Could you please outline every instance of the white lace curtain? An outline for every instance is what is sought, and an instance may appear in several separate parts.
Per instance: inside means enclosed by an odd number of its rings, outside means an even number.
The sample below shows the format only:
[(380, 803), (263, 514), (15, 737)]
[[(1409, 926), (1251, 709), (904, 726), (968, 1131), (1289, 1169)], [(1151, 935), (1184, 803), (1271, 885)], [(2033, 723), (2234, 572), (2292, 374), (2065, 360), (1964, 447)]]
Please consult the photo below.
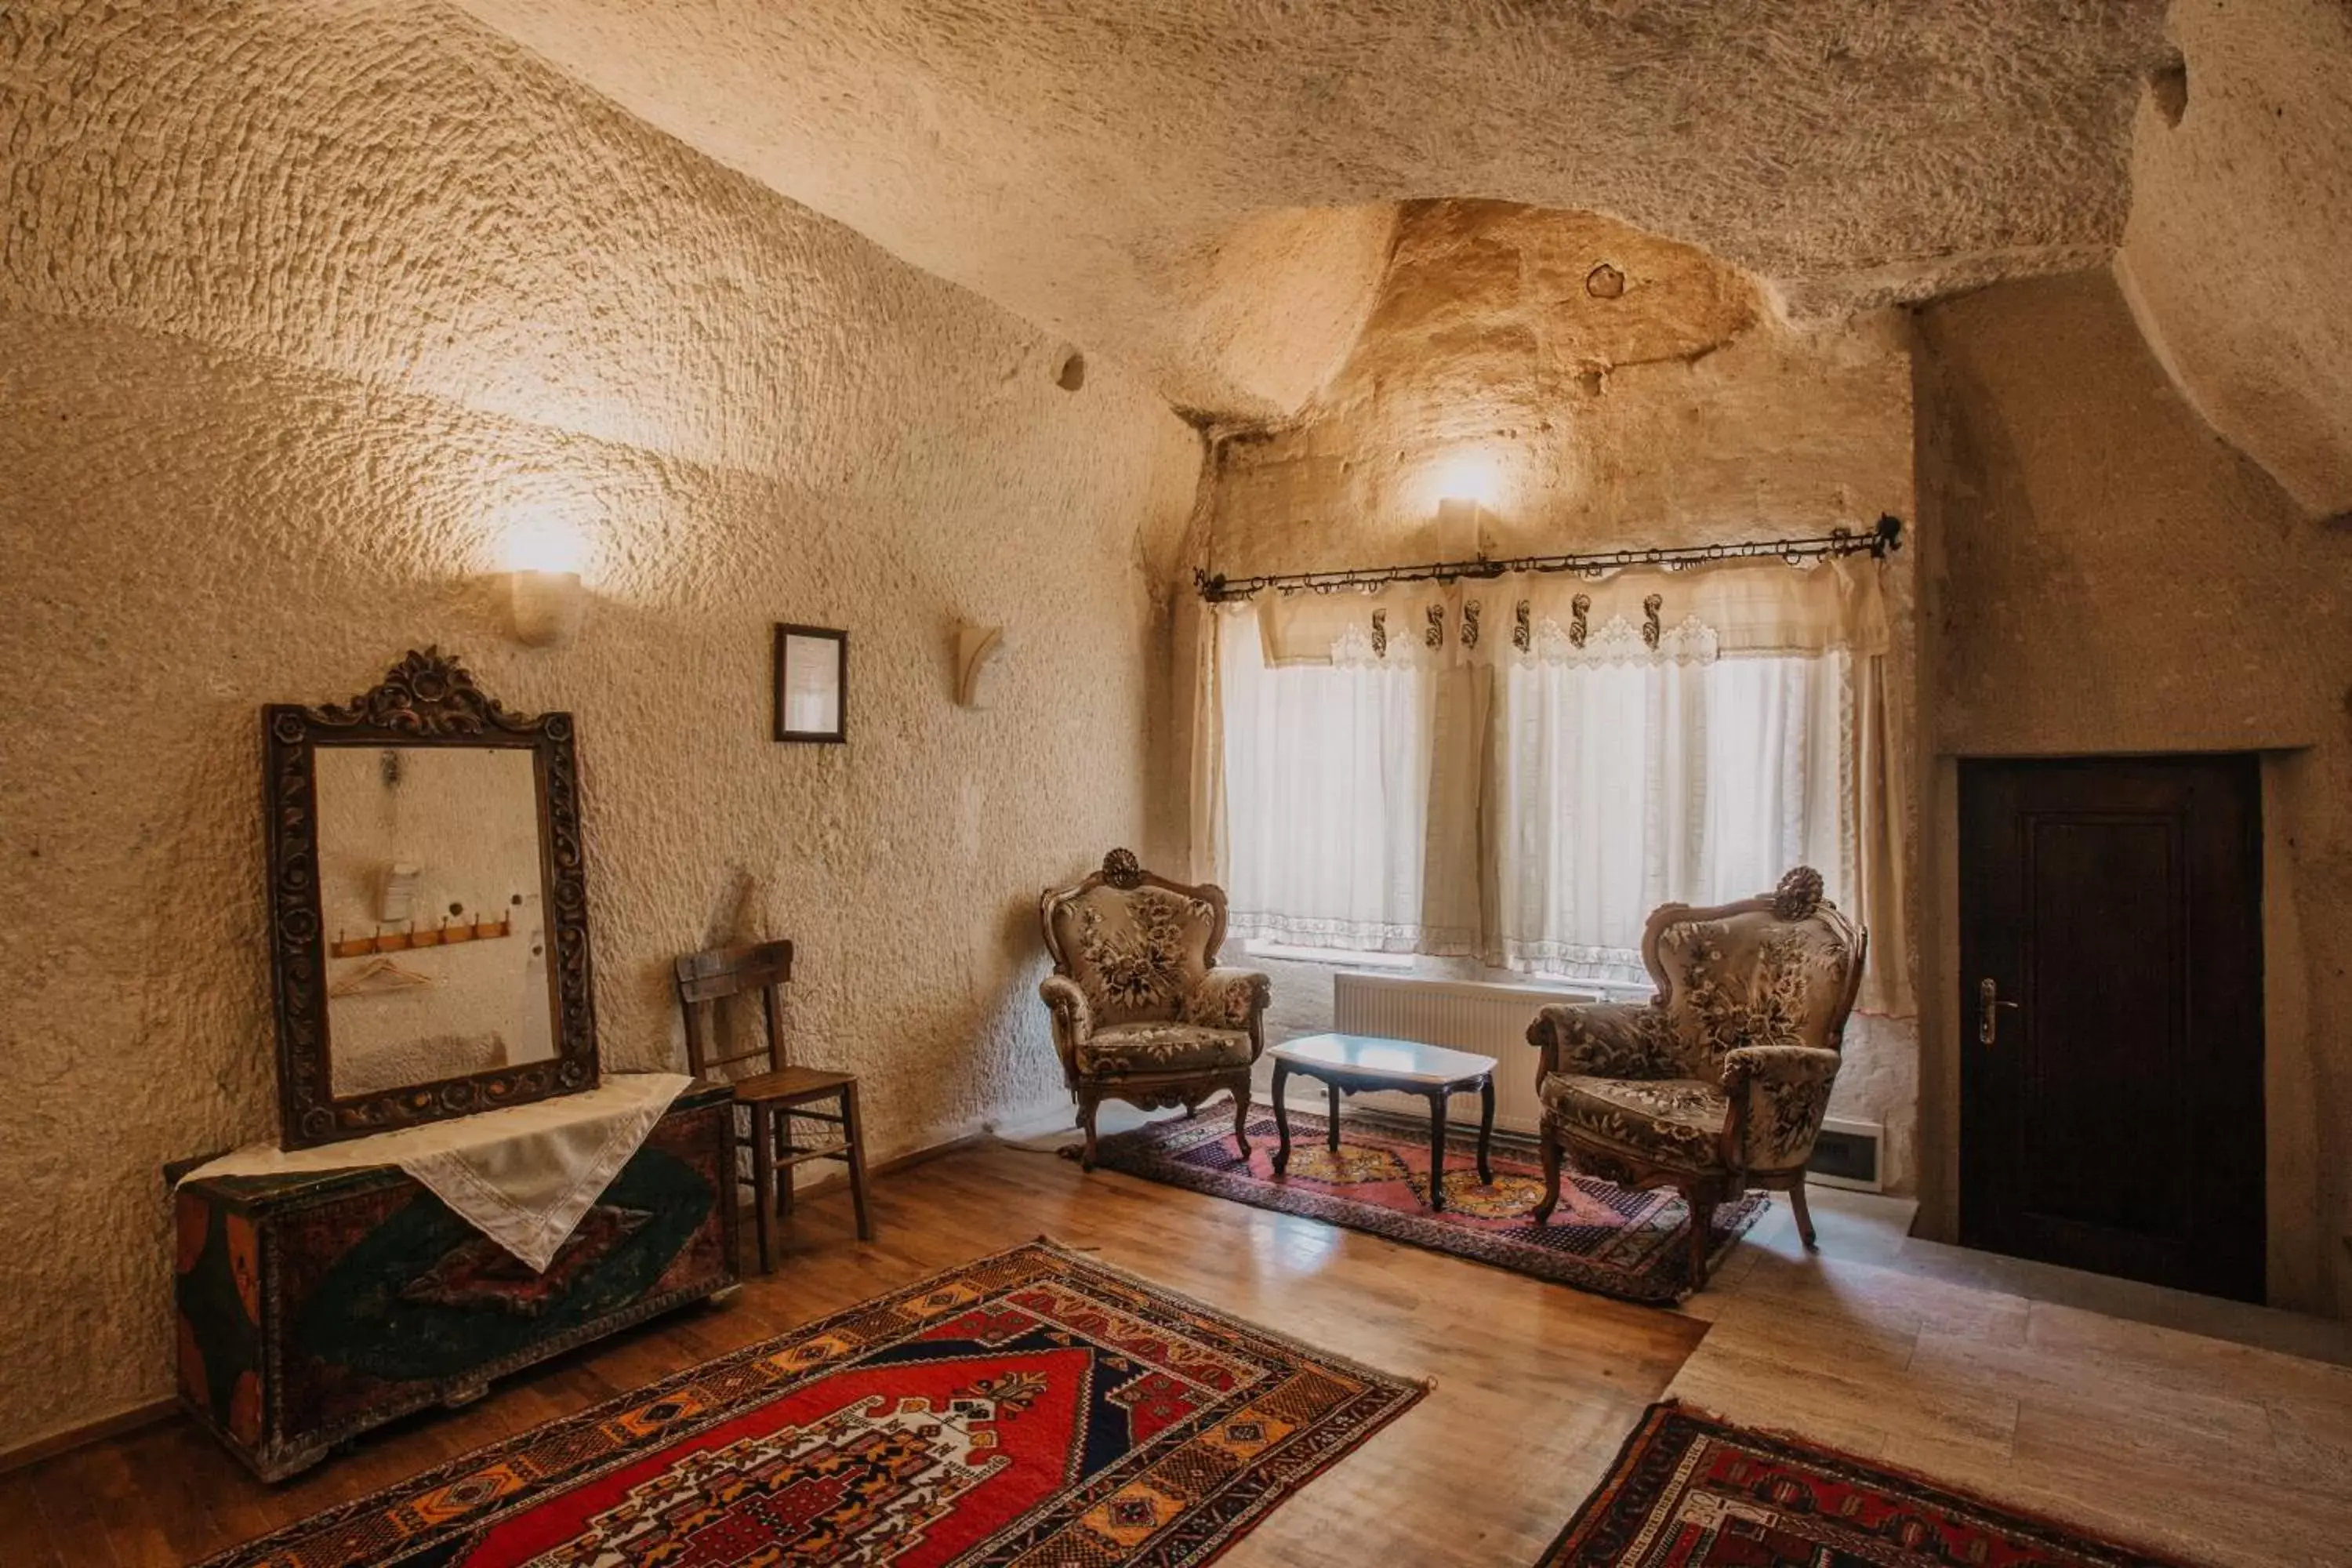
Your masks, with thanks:
[(1885, 624), (1873, 565), (1849, 561), (1798, 572), (1776, 563), (1589, 582), (1538, 578), (1282, 601), (1213, 615), (1204, 635), (1195, 784), (1196, 842), (1217, 848), (1202, 870), (1227, 884), (1235, 933), (1329, 948), (1472, 956), (1524, 972), (1639, 982), (1639, 934), (1650, 910), (1662, 902), (1722, 903), (1767, 889), (1790, 865), (1815, 865), (1840, 902), (1874, 929), (1867, 1005), (1910, 1011), (1901, 920), (1899, 773), (1885, 716)]
[(1329, 661), (1272, 670), (1265, 662), (1255, 622), (1229, 616), (1222, 625), (1230, 927), (1236, 934), (1349, 951), (1427, 952), (1433, 943), (1421, 921), (1437, 668), (1402, 650), (1394, 659), (1375, 656), (1360, 628), (1342, 635)]

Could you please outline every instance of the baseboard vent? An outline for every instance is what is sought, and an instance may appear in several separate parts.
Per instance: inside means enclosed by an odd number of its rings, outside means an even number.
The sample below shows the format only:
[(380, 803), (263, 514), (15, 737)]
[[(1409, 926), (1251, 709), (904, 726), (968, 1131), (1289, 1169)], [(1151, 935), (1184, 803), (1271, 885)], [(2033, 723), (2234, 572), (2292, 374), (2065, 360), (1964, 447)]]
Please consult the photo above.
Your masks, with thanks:
[(1825, 1185), (1874, 1192), (1883, 1190), (1881, 1153), (1884, 1133), (1883, 1124), (1832, 1118), (1826, 1119), (1807, 1168), (1809, 1179)]

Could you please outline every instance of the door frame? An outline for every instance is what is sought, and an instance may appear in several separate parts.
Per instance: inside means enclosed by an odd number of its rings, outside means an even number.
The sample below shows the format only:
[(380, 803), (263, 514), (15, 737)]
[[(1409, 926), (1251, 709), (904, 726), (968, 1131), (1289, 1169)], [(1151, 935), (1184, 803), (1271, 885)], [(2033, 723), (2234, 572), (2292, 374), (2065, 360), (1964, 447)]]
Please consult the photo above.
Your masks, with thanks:
[[(2297, 909), (2291, 778), (2312, 761), (2308, 745), (2275, 745), (2225, 749), (2257, 756), (2261, 778), (2263, 980), (2266, 1125), (2267, 1291), (2271, 1306), (2332, 1316), (2344, 1310), (2336, 1285), (2339, 1225), (2326, 1207), (2314, 1088), (2315, 1032), (2309, 1016), (2305, 951)], [(1973, 1035), (1974, 1009), (1963, 1010), (1959, 990), (1958, 771), (1961, 762), (2210, 755), (2225, 748), (2160, 745), (2039, 751), (2029, 746), (1934, 750), (1924, 755), (1917, 781), (1919, 837), (1912, 862), (1916, 870), (1918, 1037), (1917, 1134), (1913, 1169), (1919, 1203), (1912, 1234), (1957, 1246), (1959, 1174), (1960, 1057)]]
[[(2260, 1303), (2264, 1301), (2269, 1212), (2262, 773), (2256, 753), (2229, 752), (1967, 759), (1958, 764), (1959, 966), (1950, 1004), (1958, 1015), (1958, 1200), (1961, 1244)], [(2036, 984), (2058, 986), (2049, 1005), (2063, 1007), (2068, 977), (2036, 973), (2030, 913), (2009, 900), (2035, 896), (2028, 842), (2003, 838), (2049, 812), (2077, 821), (2146, 820), (2149, 810), (2178, 814), (2172, 863), (2180, 902), (2175, 931), (2186, 1085), (2233, 1107), (2227, 1125), (2192, 1135), (2188, 1123), (2173, 1127), (2179, 1147), (2147, 1151), (2148, 1178), (2160, 1178), (2179, 1195), (2174, 1239), (2037, 1213), (2010, 1161), (2034, 1119), (2016, 1044), (2005, 1054), (1971, 1046), (1978, 977), (1999, 973), (2037, 1006)], [(2100, 1165), (2104, 1175), (2137, 1186), (2130, 1155)], [(2147, 1108), (2154, 1117), (2185, 1116), (2185, 1107), (2171, 1101)], [(2003, 1119), (1971, 1130), (1971, 1120), (2000, 1108)], [(2130, 984), (2111, 968), (2107, 983)], [(2059, 1071), (2064, 1053), (2043, 1065)], [(2212, 1203), (2225, 1190), (2227, 1213)], [(2067, 932), (2048, 933), (2064, 948)]]

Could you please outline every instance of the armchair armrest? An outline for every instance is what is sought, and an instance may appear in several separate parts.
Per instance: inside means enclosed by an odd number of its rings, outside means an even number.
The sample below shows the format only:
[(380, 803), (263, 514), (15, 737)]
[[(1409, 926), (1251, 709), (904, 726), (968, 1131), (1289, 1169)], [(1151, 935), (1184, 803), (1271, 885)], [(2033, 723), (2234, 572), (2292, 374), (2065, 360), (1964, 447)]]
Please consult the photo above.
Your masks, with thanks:
[(1073, 979), (1059, 973), (1049, 973), (1039, 984), (1039, 994), (1048, 1007), (1054, 1020), (1055, 1043), (1066, 1070), (1074, 1065), (1076, 1049), (1091, 1036), (1094, 1026), (1091, 1006), (1083, 988)]
[(1738, 1047), (1725, 1054), (1721, 1083), (1732, 1104), (1727, 1134), (1735, 1155), (1745, 1169), (1777, 1172), (1800, 1168), (1810, 1159), (1843, 1058), (1836, 1051), (1791, 1044)]
[(1271, 978), (1260, 971), (1214, 966), (1207, 971), (1182, 1004), (1181, 1016), (1186, 1023), (1222, 1029), (1255, 1031), (1261, 1015), (1271, 1000)]
[(1592, 1003), (1546, 1005), (1528, 1030), (1528, 1041), (1543, 1053), (1538, 1079), (1556, 1072), (1632, 1079), (1667, 1079), (1678, 1074), (1664, 1011), (1654, 1005)]

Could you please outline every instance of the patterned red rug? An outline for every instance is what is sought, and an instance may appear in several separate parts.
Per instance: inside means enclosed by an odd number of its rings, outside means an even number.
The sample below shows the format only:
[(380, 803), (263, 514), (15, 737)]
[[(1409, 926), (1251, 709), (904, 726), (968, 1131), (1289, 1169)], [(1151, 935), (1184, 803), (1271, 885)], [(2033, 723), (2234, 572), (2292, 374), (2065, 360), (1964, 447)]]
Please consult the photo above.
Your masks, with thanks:
[(1622, 1447), (1608, 1477), (1542, 1557), (1537, 1568), (2183, 1568), (2177, 1563), (2102, 1540), (1811, 1444), (1737, 1426), (1666, 1403), (1652, 1406)]
[(634, 1568), (770, 1564), (1201, 1564), (1216, 1556), (1288, 1496), (1422, 1397), (1424, 1387), (1330, 1357), (1041, 1241), (970, 1264), (505, 1441), (209, 1560), (205, 1568), (465, 1568), (555, 1563)]
[[(1160, 1121), (1099, 1141), (1097, 1165), (1268, 1209), (1303, 1215), (1620, 1299), (1651, 1304), (1669, 1304), (1687, 1294), (1686, 1205), (1673, 1191), (1641, 1191), (1579, 1176), (1564, 1180), (1560, 1202), (1548, 1225), (1536, 1225), (1530, 1214), (1542, 1194), (1540, 1163), (1534, 1152), (1496, 1142), (1491, 1150), (1492, 1185), (1476, 1181), (1475, 1131), (1452, 1133), (1444, 1178), (1445, 1209), (1428, 1209), (1428, 1132), (1342, 1118), (1342, 1143), (1336, 1156), (1326, 1148), (1328, 1119), (1291, 1110), (1292, 1151), (1286, 1176), (1272, 1171), (1276, 1135), (1271, 1110), (1253, 1110), (1246, 1163), (1234, 1152), (1230, 1106), (1222, 1102), (1192, 1117)], [(1768, 1209), (1764, 1194), (1717, 1209), (1710, 1265)]]

